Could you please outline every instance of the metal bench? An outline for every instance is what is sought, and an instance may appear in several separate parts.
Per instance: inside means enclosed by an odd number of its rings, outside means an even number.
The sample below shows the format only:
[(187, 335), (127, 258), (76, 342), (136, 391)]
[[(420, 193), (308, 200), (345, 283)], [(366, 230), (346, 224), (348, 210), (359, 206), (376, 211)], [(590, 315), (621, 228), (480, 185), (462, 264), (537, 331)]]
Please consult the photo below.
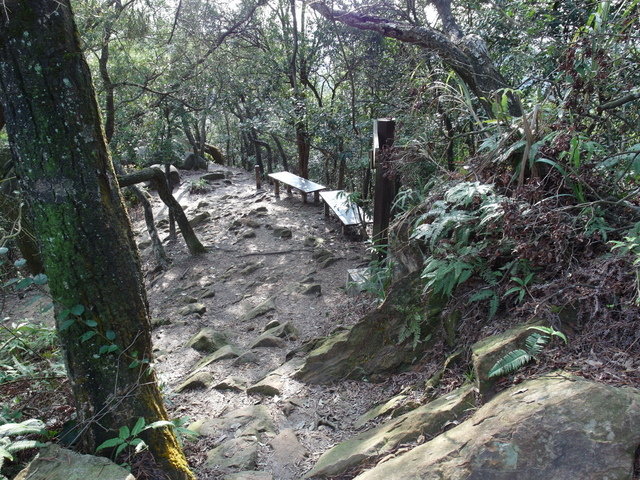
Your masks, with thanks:
[(314, 200), (317, 204), (319, 200), (319, 192), (327, 187), (303, 178), (289, 172), (283, 171), (284, 172), (272, 173), (267, 176), (274, 180), (275, 188), (275, 195), (279, 197), (279, 183), (281, 182), (287, 186), (287, 193), (291, 196), (291, 188), (295, 188), (301, 192), (304, 203), (307, 203), (307, 194), (312, 193), (314, 194)]
[(323, 191), (319, 193), (324, 202), (325, 216), (329, 217), (330, 209), (336, 215), (343, 225), (342, 230), (344, 234), (347, 226), (362, 225), (364, 219), (364, 223), (371, 223), (371, 219), (354, 203), (350, 201), (347, 193), (343, 190), (335, 190), (331, 191)]

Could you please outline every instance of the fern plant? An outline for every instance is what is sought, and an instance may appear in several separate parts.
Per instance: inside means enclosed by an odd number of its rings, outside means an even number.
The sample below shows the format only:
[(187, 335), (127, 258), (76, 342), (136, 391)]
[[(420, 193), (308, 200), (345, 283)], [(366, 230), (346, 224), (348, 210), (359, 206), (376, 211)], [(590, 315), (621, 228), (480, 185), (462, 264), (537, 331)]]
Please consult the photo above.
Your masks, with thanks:
[(567, 337), (561, 332), (556, 330), (552, 327), (536, 326), (528, 328), (528, 330), (537, 330), (525, 339), (525, 348), (513, 350), (497, 361), (488, 373), (488, 377), (491, 378), (506, 375), (516, 371), (532, 360), (537, 359), (537, 357), (548, 343), (555, 336), (567, 343)]
[(490, 300), (490, 317), (494, 316), (499, 304), (499, 296), (495, 287), (501, 274), (490, 270), (483, 253), (489, 244), (485, 239), (492, 235), (504, 215), (503, 203), (507, 200), (499, 195), (494, 194), (492, 186), (475, 182), (462, 182), (445, 189), (441, 195), (441, 199), (433, 202), (428, 211), (417, 219), (412, 232), (411, 239), (421, 243), (427, 250), (422, 277), (425, 281), (425, 290), (450, 297), (455, 289), (474, 275), (479, 276), (489, 284), (490, 289), (484, 289), (472, 296), (469, 302)]
[[(30, 419), (19, 423), (7, 423), (0, 425), (0, 471), (5, 460), (14, 461), (13, 454), (23, 450), (42, 447), (45, 445), (37, 441), (24, 439), (24, 436), (34, 434), (45, 435), (44, 422), (34, 419)], [(0, 473), (0, 479), (4, 477)]]

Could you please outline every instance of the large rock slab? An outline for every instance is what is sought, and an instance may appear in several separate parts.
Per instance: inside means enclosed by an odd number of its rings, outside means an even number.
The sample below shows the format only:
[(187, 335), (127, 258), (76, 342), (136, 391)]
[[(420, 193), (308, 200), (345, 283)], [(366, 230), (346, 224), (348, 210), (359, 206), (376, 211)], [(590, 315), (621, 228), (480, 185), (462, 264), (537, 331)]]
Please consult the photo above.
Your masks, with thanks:
[(212, 353), (230, 343), (229, 342), (227, 335), (210, 327), (206, 327), (202, 329), (187, 342), (186, 347), (191, 348), (203, 353)]
[(23, 470), (16, 476), (14, 480), (85, 480), (94, 479), (117, 480), (135, 480), (134, 476), (128, 471), (105, 458), (79, 454), (70, 450), (62, 448), (56, 445), (50, 445), (41, 449), (37, 457)]
[[(396, 283), (392, 288), (381, 306), (367, 314), (347, 332), (342, 331), (332, 336), (310, 353), (296, 378), (306, 383), (321, 384), (343, 379), (383, 381), (388, 373), (407, 368), (420, 358), (437, 340), (437, 335), (431, 335), (440, 329), (440, 314), (443, 304), (442, 299), (434, 296), (429, 297), (426, 309), (422, 298), (423, 286), (419, 274), (415, 274)], [(421, 341), (414, 344), (412, 335), (400, 342), (399, 334), (415, 316), (421, 316), (420, 335)]]
[(415, 441), (421, 436), (435, 435), (448, 423), (464, 415), (467, 410), (473, 407), (474, 399), (474, 392), (469, 384), (447, 395), (372, 429), (357, 435), (325, 452), (320, 458), (313, 469), (302, 478), (324, 478), (328, 476), (335, 476), (346, 472), (359, 465), (369, 462), (393, 451), (401, 444)]
[(235, 410), (222, 417), (211, 419), (200, 419), (188, 427), (202, 436), (210, 437), (223, 440), (218, 445), (207, 453), (206, 465), (211, 468), (247, 470), (254, 470), (257, 466), (256, 462), (260, 445), (264, 440), (263, 436), (275, 436), (274, 425), (267, 408), (261, 405), (255, 405)]
[(454, 480), (569, 480), (584, 479), (631, 480), (633, 476), (635, 452), (640, 442), (640, 392), (634, 389), (618, 388), (566, 375), (554, 375), (528, 381), (500, 393), (465, 422), (430, 441), (357, 476), (357, 480), (443, 479)]

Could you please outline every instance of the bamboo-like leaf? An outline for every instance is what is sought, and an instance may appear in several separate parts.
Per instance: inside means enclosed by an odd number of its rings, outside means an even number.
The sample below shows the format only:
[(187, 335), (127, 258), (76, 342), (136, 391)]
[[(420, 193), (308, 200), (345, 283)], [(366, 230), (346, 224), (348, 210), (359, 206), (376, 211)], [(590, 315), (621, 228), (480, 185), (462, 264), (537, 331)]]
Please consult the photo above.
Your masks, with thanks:
[(140, 417), (131, 431), (131, 436), (136, 437), (144, 430), (146, 425), (146, 421), (144, 417)]
[(114, 437), (116, 438), (112, 438), (105, 441), (96, 448), (96, 452), (98, 452), (104, 449), (109, 448), (115, 447), (124, 443), (124, 440), (118, 437)]

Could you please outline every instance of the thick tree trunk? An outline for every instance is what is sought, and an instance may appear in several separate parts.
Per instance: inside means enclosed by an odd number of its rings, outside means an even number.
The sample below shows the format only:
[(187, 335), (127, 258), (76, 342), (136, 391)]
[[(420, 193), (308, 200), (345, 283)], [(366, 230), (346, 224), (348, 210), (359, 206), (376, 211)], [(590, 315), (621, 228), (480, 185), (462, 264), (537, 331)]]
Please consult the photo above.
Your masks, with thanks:
[(160, 198), (167, 206), (169, 210), (174, 216), (189, 250), (191, 254), (205, 253), (206, 249), (200, 242), (196, 236), (182, 208), (175, 198), (171, 193), (165, 173), (159, 168), (155, 167), (144, 169), (118, 178), (119, 187), (125, 187), (139, 183), (153, 180), (157, 188)]
[[(394, 21), (376, 16), (333, 9), (322, 2), (313, 3), (311, 7), (326, 18), (338, 21), (358, 29), (374, 31), (384, 36), (408, 43), (412, 43), (435, 52), (449, 68), (455, 71), (480, 100), (488, 116), (495, 116), (490, 104), (509, 86), (491, 60), (484, 41), (477, 35), (463, 35), (451, 14), (449, 1), (434, 2), (440, 13), (447, 35), (429, 27)], [(521, 107), (509, 93), (509, 114), (521, 117)]]
[[(5, 0), (0, 18), (0, 100), (3, 105), (12, 152), (23, 193), (31, 215), (49, 279), (50, 290), (56, 304), (58, 328), (81, 427), (81, 443), (91, 453), (105, 440), (117, 437), (118, 429), (125, 425), (132, 427), (140, 416), (149, 422), (168, 419), (154, 373), (150, 367), (152, 352), (147, 298), (128, 216), (124, 207), (106, 144), (90, 73), (82, 54), (68, 0)], [(165, 427), (140, 434), (168, 479), (193, 479), (173, 431)]]

